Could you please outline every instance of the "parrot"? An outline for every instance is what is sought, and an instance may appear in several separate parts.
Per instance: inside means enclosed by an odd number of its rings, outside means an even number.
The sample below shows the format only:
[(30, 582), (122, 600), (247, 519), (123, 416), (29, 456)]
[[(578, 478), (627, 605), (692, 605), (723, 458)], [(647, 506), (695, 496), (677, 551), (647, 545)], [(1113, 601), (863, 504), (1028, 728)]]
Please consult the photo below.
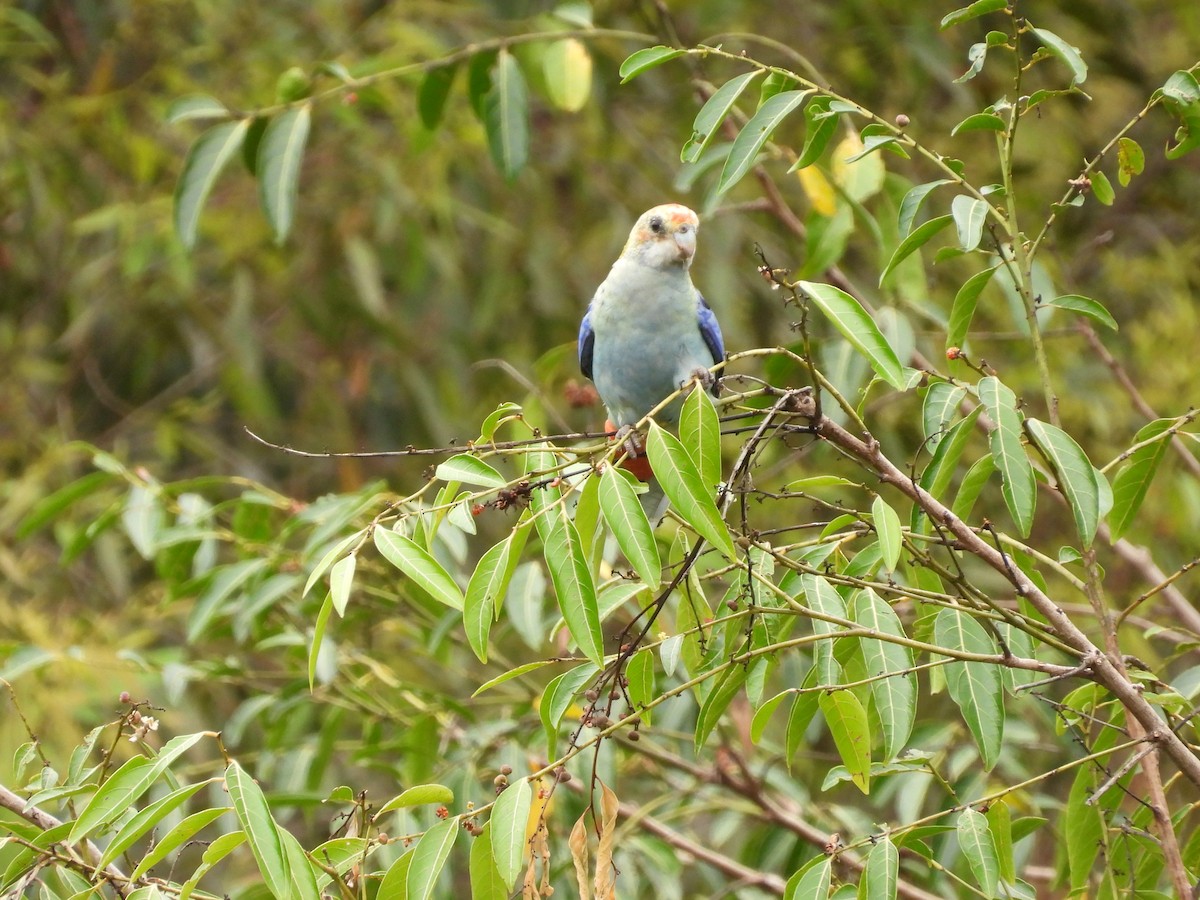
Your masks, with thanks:
[[(709, 368), (725, 361), (724, 340), (715, 314), (692, 282), (689, 271), (697, 248), (698, 215), (686, 206), (672, 203), (653, 207), (639, 216), (618, 259), (595, 293), (581, 322), (578, 341), (579, 362), (582, 373), (592, 380), (609, 417), (606, 428), (628, 443), (626, 466), (643, 481), (650, 480), (649, 466), (630, 434), (636, 424), (669, 395), (696, 378), (715, 395), (719, 386)], [(655, 416), (657, 421), (668, 426), (677, 424), (683, 399), (677, 398)]]

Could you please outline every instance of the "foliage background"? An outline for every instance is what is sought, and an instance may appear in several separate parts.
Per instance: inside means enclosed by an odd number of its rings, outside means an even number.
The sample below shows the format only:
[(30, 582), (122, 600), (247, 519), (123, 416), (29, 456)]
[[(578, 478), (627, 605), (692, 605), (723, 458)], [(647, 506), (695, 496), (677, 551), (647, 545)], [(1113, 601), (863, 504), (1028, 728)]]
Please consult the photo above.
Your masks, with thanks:
[[(698, 106), (685, 67), (666, 67), (619, 87), (616, 66), (638, 44), (609, 38), (589, 43), (596, 69), (590, 103), (575, 115), (553, 110), (534, 84), (531, 164), (511, 183), (495, 170), (459, 79), (441, 130), (430, 134), (416, 115), (416, 78), (382, 82), (347, 102), (317, 106), (294, 233), (276, 248), (247, 172), (229, 169), (206, 208), (196, 251), (186, 255), (172, 231), (171, 195), (195, 127), (164, 125), (165, 108), (180, 95), (202, 90), (240, 108), (268, 105), (284, 69), (340, 59), (358, 74), (438, 56), (469, 42), (550, 25), (547, 4), (513, 2), (85, 3), (23, 1), (0, 13), (0, 479), (0, 674), (14, 682), (25, 714), (47, 747), (62, 752), (111, 712), (122, 689), (166, 706), (172, 732), (224, 727), (238, 756), (262, 752), (260, 777), (311, 802), (299, 815), (310, 828), (325, 827), (310, 799), (338, 783), (387, 785), (432, 776), (460, 754), (474, 766), (461, 781), (480, 785), (502, 758), (525, 764), (497, 734), (495, 753), (472, 755), (488, 735), (474, 730), (445, 760), (449, 727), (482, 728), (476, 713), (418, 713), (444, 696), (464, 696), (485, 677), (460, 648), (422, 648), (408, 661), (393, 655), (417, 636), (380, 598), (361, 634), (340, 634), (395, 692), (375, 709), (345, 686), (325, 685), (322, 704), (303, 704), (293, 664), (233, 628), (187, 643), (196, 594), (174, 589), (113, 530), (65, 565), (62, 556), (99, 505), (16, 541), (17, 526), (43, 496), (93, 470), (83, 440), (164, 481), (214, 475), (253, 478), (281, 492), (266, 529), (327, 492), (373, 491), (375, 478), (401, 492), (419, 479), (424, 461), (301, 461), (252, 443), (242, 428), (308, 450), (430, 446), (473, 437), (481, 417), (503, 400), (523, 400), (555, 431), (594, 428), (599, 414), (566, 403), (578, 317), (640, 210), (675, 198), (707, 212), (695, 279), (719, 311), (732, 350), (788, 342), (791, 313), (756, 273), (755, 243), (777, 264), (799, 266), (803, 250), (755, 204), (759, 186), (751, 179), (709, 210), (704, 186), (680, 188), (678, 153)], [(996, 71), (959, 85), (970, 31), (938, 32), (945, 4), (926, 2), (768, 3), (711, 1), (682, 4), (598, 3), (596, 24), (660, 35), (668, 20), (684, 44), (716, 41), (791, 65), (800, 52), (841, 92), (885, 114), (908, 114), (915, 135), (938, 136), (1008, 88)], [(1200, 245), (1194, 238), (1198, 155), (1168, 165), (1158, 151), (1175, 129), (1166, 116), (1151, 117), (1136, 134), (1147, 150), (1147, 169), (1109, 206), (1067, 212), (1051, 238), (1056, 282), (1105, 302), (1122, 329), (1103, 338), (1154, 408), (1175, 414), (1193, 402)], [(1028, 4), (1029, 15), (1077, 44), (1092, 67), (1086, 88), (1094, 99), (1059, 102), (1026, 126), (1017, 171), (1030, 201), (1044, 208), (1082, 164), (1200, 44), (1200, 9), (1185, 3), (1083, 1)], [(1120, 452), (1143, 421), (1082, 337), (1065, 325), (1050, 336), (1065, 426), (1090, 447)], [(1138, 528), (1168, 571), (1192, 559), (1200, 509), (1196, 482), (1167, 462)], [(1015, 384), (1037, 384), (1023, 345), (998, 299), (975, 349)], [(857, 233), (840, 264), (858, 283), (873, 284), (883, 260)], [(953, 140), (954, 153), (985, 167), (990, 134), (965, 134)], [(927, 266), (930, 292), (951, 296), (968, 269)], [(802, 184), (778, 171), (776, 183), (803, 217), (812, 203)], [(259, 640), (285, 621), (302, 630), (300, 606), (248, 627)], [(297, 700), (256, 719), (257, 700), (283, 684)], [(8, 712), (0, 719), (0, 750), (23, 743), (25, 730)], [(915, 429), (912, 407), (881, 413), (895, 433)], [(509, 728), (534, 728), (524, 707), (496, 710)], [(742, 32), (768, 33), (779, 48), (744, 43)], [(716, 84), (733, 72), (714, 61), (702, 74)], [(1117, 593), (1134, 577), (1115, 566), (1109, 582)], [(819, 770), (833, 757), (817, 752), (801, 765)], [(515, 660), (530, 650), (515, 639), (505, 647)], [(339, 744), (318, 740), (323, 728), (339, 730)], [(536, 73), (536, 48), (518, 55)]]

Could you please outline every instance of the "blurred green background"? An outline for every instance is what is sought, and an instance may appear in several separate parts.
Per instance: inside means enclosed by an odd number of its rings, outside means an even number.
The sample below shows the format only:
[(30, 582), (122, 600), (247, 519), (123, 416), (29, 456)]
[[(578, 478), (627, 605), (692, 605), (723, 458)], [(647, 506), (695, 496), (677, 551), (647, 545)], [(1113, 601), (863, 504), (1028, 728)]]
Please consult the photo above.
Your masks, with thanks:
[[(1011, 85), (1002, 68), (955, 85), (984, 22), (940, 33), (937, 23), (953, 4), (903, 0), (841, 2), (599, 2), (592, 13), (596, 26), (645, 33), (646, 38), (588, 40), (595, 67), (590, 102), (575, 115), (553, 109), (538, 82), (538, 45), (516, 52), (532, 83), (530, 164), (510, 183), (496, 171), (459, 73), (442, 126), (431, 134), (415, 112), (419, 77), (392, 79), (315, 108), (293, 234), (275, 247), (250, 174), (236, 162), (224, 173), (204, 212), (197, 249), (187, 255), (172, 230), (172, 192), (198, 123), (164, 124), (168, 104), (186, 93), (205, 92), (240, 110), (270, 105), (280, 73), (336, 60), (359, 75), (430, 58), (496, 35), (571, 27), (545, 3), (525, 2), (84, 2), (20, 0), (0, 8), (0, 674), (14, 680), (36, 729), (66, 746), (112, 710), (121, 689), (156, 696), (159, 681), (130, 660), (184, 640), (151, 586), (156, 573), (115, 533), (102, 534), (85, 556), (63, 564), (73, 527), (60, 521), (18, 542), (17, 527), (41, 497), (91, 471), (90, 455), (71, 443), (85, 440), (164, 481), (212, 475), (252, 477), (303, 503), (382, 478), (397, 491), (415, 485), (427, 461), (300, 460), (255, 444), (242, 429), (306, 450), (384, 450), (470, 439), (483, 416), (503, 400), (525, 401), (549, 432), (596, 427), (599, 411), (572, 409), (563, 392), (575, 373), (573, 339), (584, 307), (643, 208), (672, 199), (705, 214), (694, 278), (719, 313), (731, 351), (788, 343), (794, 316), (757, 274), (756, 243), (774, 264), (800, 269), (806, 249), (756, 205), (760, 188), (752, 177), (712, 207), (713, 171), (687, 186), (678, 155), (700, 103), (691, 74), (718, 85), (739, 70), (724, 61), (665, 66), (620, 87), (616, 68), (636, 48), (659, 41), (710, 42), (795, 68), (800, 54), (836, 89), (887, 116), (908, 115), (913, 136), (966, 161), (975, 184), (994, 180), (990, 133), (947, 136), (953, 124), (1000, 98)], [(1155, 409), (1175, 415), (1194, 402), (1200, 253), (1196, 222), (1200, 153), (1169, 164), (1160, 153), (1176, 127), (1160, 110), (1134, 132), (1147, 151), (1146, 170), (1108, 206), (1064, 212), (1043, 261), (1059, 289), (1100, 299), (1122, 325), (1104, 340)], [(1200, 4), (1126, 0), (1025, 4), (1027, 14), (1080, 48), (1092, 69), (1081, 95), (1045, 105), (1042, 117), (1025, 120), (1017, 173), (1026, 217), (1034, 228), (1082, 166), (1200, 46)], [(1064, 423), (1101, 463), (1144, 423), (1086, 342), (1064, 322), (1049, 331)], [(1200, 495), (1169, 463), (1148, 504), (1143, 532), (1168, 570), (1193, 556)], [(1037, 408), (1039, 392), (1029, 352), (998, 292), (981, 315), (976, 350)], [(870, 238), (856, 230), (839, 264), (871, 296), (884, 260)], [(970, 267), (926, 261), (927, 303), (945, 312)], [(227, 719), (241, 697), (216, 681), (191, 693), (202, 723)], [(791, 208), (812, 223), (810, 194), (778, 161), (769, 168)], [(918, 182), (935, 176), (927, 167), (886, 156), (888, 169)], [(941, 336), (913, 315), (917, 345), (936, 359)], [(1063, 86), (1063, 72), (1043, 63), (1029, 75), (1030, 86)], [(0, 723), (0, 748), (16, 746), (25, 731), (7, 714)], [(902, 432), (915, 407), (893, 413), (892, 427)]]

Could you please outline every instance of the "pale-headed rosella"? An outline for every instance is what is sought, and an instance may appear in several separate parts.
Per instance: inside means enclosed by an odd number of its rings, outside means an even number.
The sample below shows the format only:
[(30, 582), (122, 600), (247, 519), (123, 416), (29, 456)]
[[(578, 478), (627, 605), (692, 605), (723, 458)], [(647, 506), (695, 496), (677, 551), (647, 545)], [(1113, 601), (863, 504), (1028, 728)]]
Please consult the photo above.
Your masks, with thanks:
[[(692, 282), (689, 271), (696, 249), (698, 217), (691, 209), (675, 203), (650, 208), (638, 219), (621, 254), (597, 290), (581, 323), (578, 345), (580, 368), (594, 383), (609, 416), (608, 427), (623, 436), (665, 398), (696, 378), (715, 392), (716, 384), (708, 369), (725, 360), (723, 338), (715, 315)], [(658, 422), (670, 425), (678, 421), (682, 400), (678, 398), (654, 416)], [(645, 481), (648, 468), (630, 467)]]

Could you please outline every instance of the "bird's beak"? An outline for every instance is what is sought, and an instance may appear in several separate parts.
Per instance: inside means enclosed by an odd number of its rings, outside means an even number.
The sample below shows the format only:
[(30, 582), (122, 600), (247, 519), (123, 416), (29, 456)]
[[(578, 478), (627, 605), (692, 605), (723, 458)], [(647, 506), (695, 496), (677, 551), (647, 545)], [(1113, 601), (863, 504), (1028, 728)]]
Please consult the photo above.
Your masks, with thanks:
[(696, 250), (696, 235), (694, 229), (685, 233), (674, 233), (674, 240), (678, 249), (678, 260), (685, 262), (690, 262)]

